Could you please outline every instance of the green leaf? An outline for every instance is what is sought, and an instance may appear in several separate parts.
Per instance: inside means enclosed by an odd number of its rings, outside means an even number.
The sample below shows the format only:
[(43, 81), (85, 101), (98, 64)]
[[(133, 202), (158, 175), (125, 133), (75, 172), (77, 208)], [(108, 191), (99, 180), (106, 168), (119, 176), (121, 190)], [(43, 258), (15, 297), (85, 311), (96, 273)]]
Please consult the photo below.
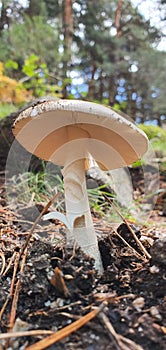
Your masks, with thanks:
[(17, 62), (10, 59), (8, 59), (5, 64), (5, 68), (8, 69), (18, 69), (18, 63)]

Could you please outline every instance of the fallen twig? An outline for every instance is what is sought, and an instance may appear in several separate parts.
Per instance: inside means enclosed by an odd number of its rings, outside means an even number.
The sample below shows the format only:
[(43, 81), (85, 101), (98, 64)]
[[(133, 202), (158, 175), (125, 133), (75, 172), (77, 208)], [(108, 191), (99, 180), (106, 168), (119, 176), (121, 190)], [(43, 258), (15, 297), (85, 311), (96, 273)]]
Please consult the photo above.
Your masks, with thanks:
[(144, 261), (145, 260), (143, 256), (134, 249), (136, 248), (134, 248), (120, 235), (117, 231), (113, 231), (115, 234), (116, 235), (122, 240), (124, 244), (128, 246), (136, 255)]
[(107, 303), (103, 303), (97, 308), (96, 308), (84, 316), (77, 320), (71, 324), (67, 326), (53, 334), (30, 346), (25, 349), (28, 350), (40, 350), (45, 349), (50, 346), (54, 344), (59, 341), (68, 336), (72, 333), (76, 331), (94, 318), (102, 311), (106, 304)]
[(110, 332), (108, 333), (115, 346), (117, 350), (143, 350), (143, 348), (139, 345), (137, 344), (133, 341), (127, 338), (116, 333), (115, 329), (113, 327), (109, 319), (104, 313), (105, 312), (101, 312), (99, 315), (100, 320), (104, 323), (105, 328)]
[(15, 262), (14, 267), (14, 269), (11, 283), (9, 295), (8, 294), (7, 298), (0, 311), (0, 322), (2, 319), (3, 314), (5, 310), (5, 308), (6, 308), (9, 301), (13, 295), (14, 291), (15, 280), (18, 266), (19, 262), (19, 254), (17, 253)]
[[(14, 295), (13, 297), (11, 310), (9, 324), (9, 329), (12, 329), (14, 325), (17, 309), (17, 304), (19, 295), (19, 291), (21, 282), (19, 277), (18, 276), (18, 280), (15, 288)], [(24, 268), (26, 260), (27, 254), (27, 248), (24, 253), (24, 254), (21, 265), (20, 272), (21, 273), (23, 273)]]
[[(56, 306), (47, 311), (47, 314), (54, 313), (56, 312), (56, 314), (59, 313), (64, 310), (75, 305), (80, 305), (81, 303), (81, 301), (77, 301), (75, 302), (74, 302), (70, 304), (68, 304), (58, 308)], [(43, 314), (46, 315), (46, 311), (43, 310), (45, 309), (40, 309), (42, 310), (38, 310), (35, 312), (28, 314), (29, 319), (30, 318), (34, 316), (38, 315), (42, 316)]]
[(3, 252), (1, 252), (0, 255), (2, 261), (2, 265), (0, 273), (0, 275), (2, 275), (4, 271), (5, 267), (5, 256)]
[(59, 192), (55, 194), (52, 199), (48, 202), (39, 215), (32, 226), (30, 230), (25, 243), (21, 249), (20, 252), (20, 258), (21, 256), (24, 252), (28, 245), (34, 231), (34, 230), (38, 223), (41, 218), (45, 213), (51, 205), (60, 194)]
[(3, 274), (3, 277), (6, 275), (10, 268), (13, 262), (14, 261), (17, 254), (17, 253), (15, 250), (13, 254), (11, 257), (7, 266), (5, 270), (4, 269), (2, 276)]
[(94, 294), (94, 297), (96, 301), (100, 301), (101, 302), (105, 301), (109, 304), (110, 303), (115, 303), (125, 298), (129, 298), (133, 299), (135, 296), (134, 294), (130, 293), (131, 294), (126, 294), (119, 296), (116, 295), (116, 293), (104, 292), (101, 292)]
[[(61, 193), (58, 193), (53, 196), (53, 197), (46, 205), (35, 221), (31, 228), (26, 240), (19, 253), (17, 253), (16, 260), (15, 259), (14, 270), (11, 285), (9, 294), (5, 302), (0, 311), (0, 322), (2, 319), (2, 317), (5, 310), (9, 301), (13, 295), (14, 291), (15, 280), (17, 271), (21, 257), (24, 254), (36, 226), (43, 215), (48, 209), (55, 200), (59, 195)], [(20, 280), (19, 280), (17, 285), (16, 286), (16, 291), (14, 295), (15, 299), (15, 301), (13, 298), (13, 303), (12, 318), (10, 322), (10, 327), (12, 322), (13, 325), (13, 321), (15, 318), (14, 314), (16, 311), (17, 310), (14, 311), (15, 307), (17, 303), (18, 297), (18, 293), (20, 285)], [(24, 264), (24, 262), (22, 265), (23, 268)]]
[(46, 335), (54, 333), (52, 332), (54, 331), (46, 330), (30, 330), (32, 331), (13, 332), (5, 333), (1, 333), (0, 336), (0, 340), (6, 339), (20, 337), (31, 336)]
[(129, 230), (132, 234), (135, 240), (139, 247), (143, 252), (145, 256), (149, 259), (151, 258), (151, 256), (147, 251), (138, 238), (134, 231), (131, 227), (127, 221), (120, 212), (114, 203), (104, 194), (103, 195), (104, 197), (107, 201), (114, 209), (118, 214), (126, 225)]

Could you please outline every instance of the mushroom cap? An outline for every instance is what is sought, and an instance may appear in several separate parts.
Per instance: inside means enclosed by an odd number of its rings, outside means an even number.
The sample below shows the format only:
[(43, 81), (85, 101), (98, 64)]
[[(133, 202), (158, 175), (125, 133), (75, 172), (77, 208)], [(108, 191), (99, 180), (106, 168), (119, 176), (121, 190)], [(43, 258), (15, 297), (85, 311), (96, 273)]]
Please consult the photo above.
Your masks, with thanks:
[(32, 106), (22, 111), (14, 122), (13, 129), (13, 133), (20, 144), (28, 151), (42, 159), (53, 162), (55, 164), (62, 166), (77, 159), (88, 159), (90, 153), (102, 169), (113, 169), (123, 167), (130, 164), (139, 159), (148, 150), (148, 140), (144, 132), (136, 127), (132, 122), (112, 109), (96, 103), (78, 100), (58, 100), (51, 99), (40, 101)]

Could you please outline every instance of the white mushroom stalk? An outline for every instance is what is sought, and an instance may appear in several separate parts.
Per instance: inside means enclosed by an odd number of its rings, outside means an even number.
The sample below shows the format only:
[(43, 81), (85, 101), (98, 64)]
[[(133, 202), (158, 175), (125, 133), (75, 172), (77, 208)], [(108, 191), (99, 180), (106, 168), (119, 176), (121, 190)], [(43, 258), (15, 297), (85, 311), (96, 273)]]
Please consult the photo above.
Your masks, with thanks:
[(95, 259), (95, 266), (98, 271), (102, 272), (102, 264), (100, 255), (98, 245), (97, 239), (90, 210), (86, 186), (85, 171), (85, 159), (80, 159), (68, 164), (63, 168), (62, 172), (64, 180), (65, 199), (66, 211), (66, 216), (58, 212), (53, 212), (45, 215), (43, 219), (58, 219), (66, 225), (67, 229), (67, 241), (71, 244), (75, 243), (87, 254)]

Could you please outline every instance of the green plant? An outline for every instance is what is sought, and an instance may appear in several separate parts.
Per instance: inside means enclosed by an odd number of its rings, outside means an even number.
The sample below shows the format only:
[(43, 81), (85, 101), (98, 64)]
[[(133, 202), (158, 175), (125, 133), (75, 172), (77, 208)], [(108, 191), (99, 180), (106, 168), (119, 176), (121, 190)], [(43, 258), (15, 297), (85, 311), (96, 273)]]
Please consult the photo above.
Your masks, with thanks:
[(106, 184), (102, 185), (97, 187), (98, 188), (89, 189), (87, 190), (88, 194), (89, 201), (91, 209), (95, 211), (102, 216), (110, 209), (110, 207), (109, 203), (106, 202), (103, 196), (103, 194), (107, 195), (109, 198), (114, 199), (115, 199), (114, 194), (112, 193), (110, 193), (105, 190), (108, 185)]
[(162, 127), (151, 125), (139, 124), (139, 127), (145, 132), (149, 139), (152, 147), (156, 153), (157, 157), (164, 156), (166, 156), (166, 130), (161, 128)]
[(17, 108), (14, 104), (8, 103), (4, 103), (0, 104), (0, 119), (3, 118), (8, 115), (16, 111), (17, 109)]
[[(63, 182), (59, 175), (55, 175), (42, 172), (35, 173), (31, 172), (26, 172), (17, 176), (13, 176), (10, 180), (10, 182), (7, 187), (8, 189), (8, 196), (10, 199), (17, 196), (17, 201), (20, 203), (27, 203), (33, 199), (34, 204), (35, 203), (48, 201), (55, 191), (63, 193)], [(56, 204), (58, 207), (63, 203)], [(60, 200), (62, 201), (62, 197)], [(14, 192), (14, 196), (13, 195)]]
[(132, 164), (132, 167), (135, 168), (140, 167), (144, 165), (145, 165), (145, 161), (142, 159), (141, 159), (137, 161)]
[(5, 67), (5, 72), (8, 76), (10, 74), (12, 70), (17, 70), (18, 68), (18, 63), (16, 61), (9, 59), (5, 62), (4, 69)]
[(157, 140), (154, 139), (151, 143), (151, 144), (153, 148), (156, 153), (156, 156), (160, 158), (161, 156), (161, 158), (166, 156), (166, 138), (165, 141)]
[(138, 127), (145, 132), (149, 139), (149, 140), (156, 139), (160, 140), (161, 141), (165, 141), (166, 139), (166, 130), (165, 130), (158, 126), (152, 125), (139, 124)]
[(25, 89), (22, 83), (19, 82), (14, 79), (9, 78), (8, 76), (4, 75), (4, 65), (1, 61), (0, 64), (0, 99), (1, 103), (9, 103), (20, 104), (27, 101), (32, 97), (30, 92)]
[(26, 89), (30, 90), (32, 91), (34, 96), (37, 97), (41, 97), (49, 93), (50, 93), (57, 97), (60, 97), (60, 87), (56, 85), (50, 85), (48, 82), (49, 75), (48, 68), (46, 63), (41, 61), (40, 57), (34, 54), (31, 54), (25, 61), (23, 66), (22, 71), (26, 76), (23, 83)]
[[(8, 190), (8, 194), (11, 198), (13, 193), (17, 194), (18, 202), (23, 203), (28, 203), (33, 197), (33, 202), (35, 203), (48, 201), (55, 191), (60, 192), (61, 196), (59, 197), (58, 202), (54, 204), (55, 210), (65, 210), (64, 205), (64, 187), (63, 180), (59, 174), (53, 174), (48, 172), (42, 171), (37, 173), (29, 172), (24, 173), (17, 176), (13, 176), (10, 181), (10, 186), (8, 186), (10, 194)], [(91, 209), (98, 213), (99, 215), (103, 216), (110, 209), (110, 205), (104, 200), (103, 194), (107, 195), (109, 198), (114, 199), (114, 195), (105, 191), (107, 184), (103, 185), (93, 189), (88, 189), (88, 196)]]

